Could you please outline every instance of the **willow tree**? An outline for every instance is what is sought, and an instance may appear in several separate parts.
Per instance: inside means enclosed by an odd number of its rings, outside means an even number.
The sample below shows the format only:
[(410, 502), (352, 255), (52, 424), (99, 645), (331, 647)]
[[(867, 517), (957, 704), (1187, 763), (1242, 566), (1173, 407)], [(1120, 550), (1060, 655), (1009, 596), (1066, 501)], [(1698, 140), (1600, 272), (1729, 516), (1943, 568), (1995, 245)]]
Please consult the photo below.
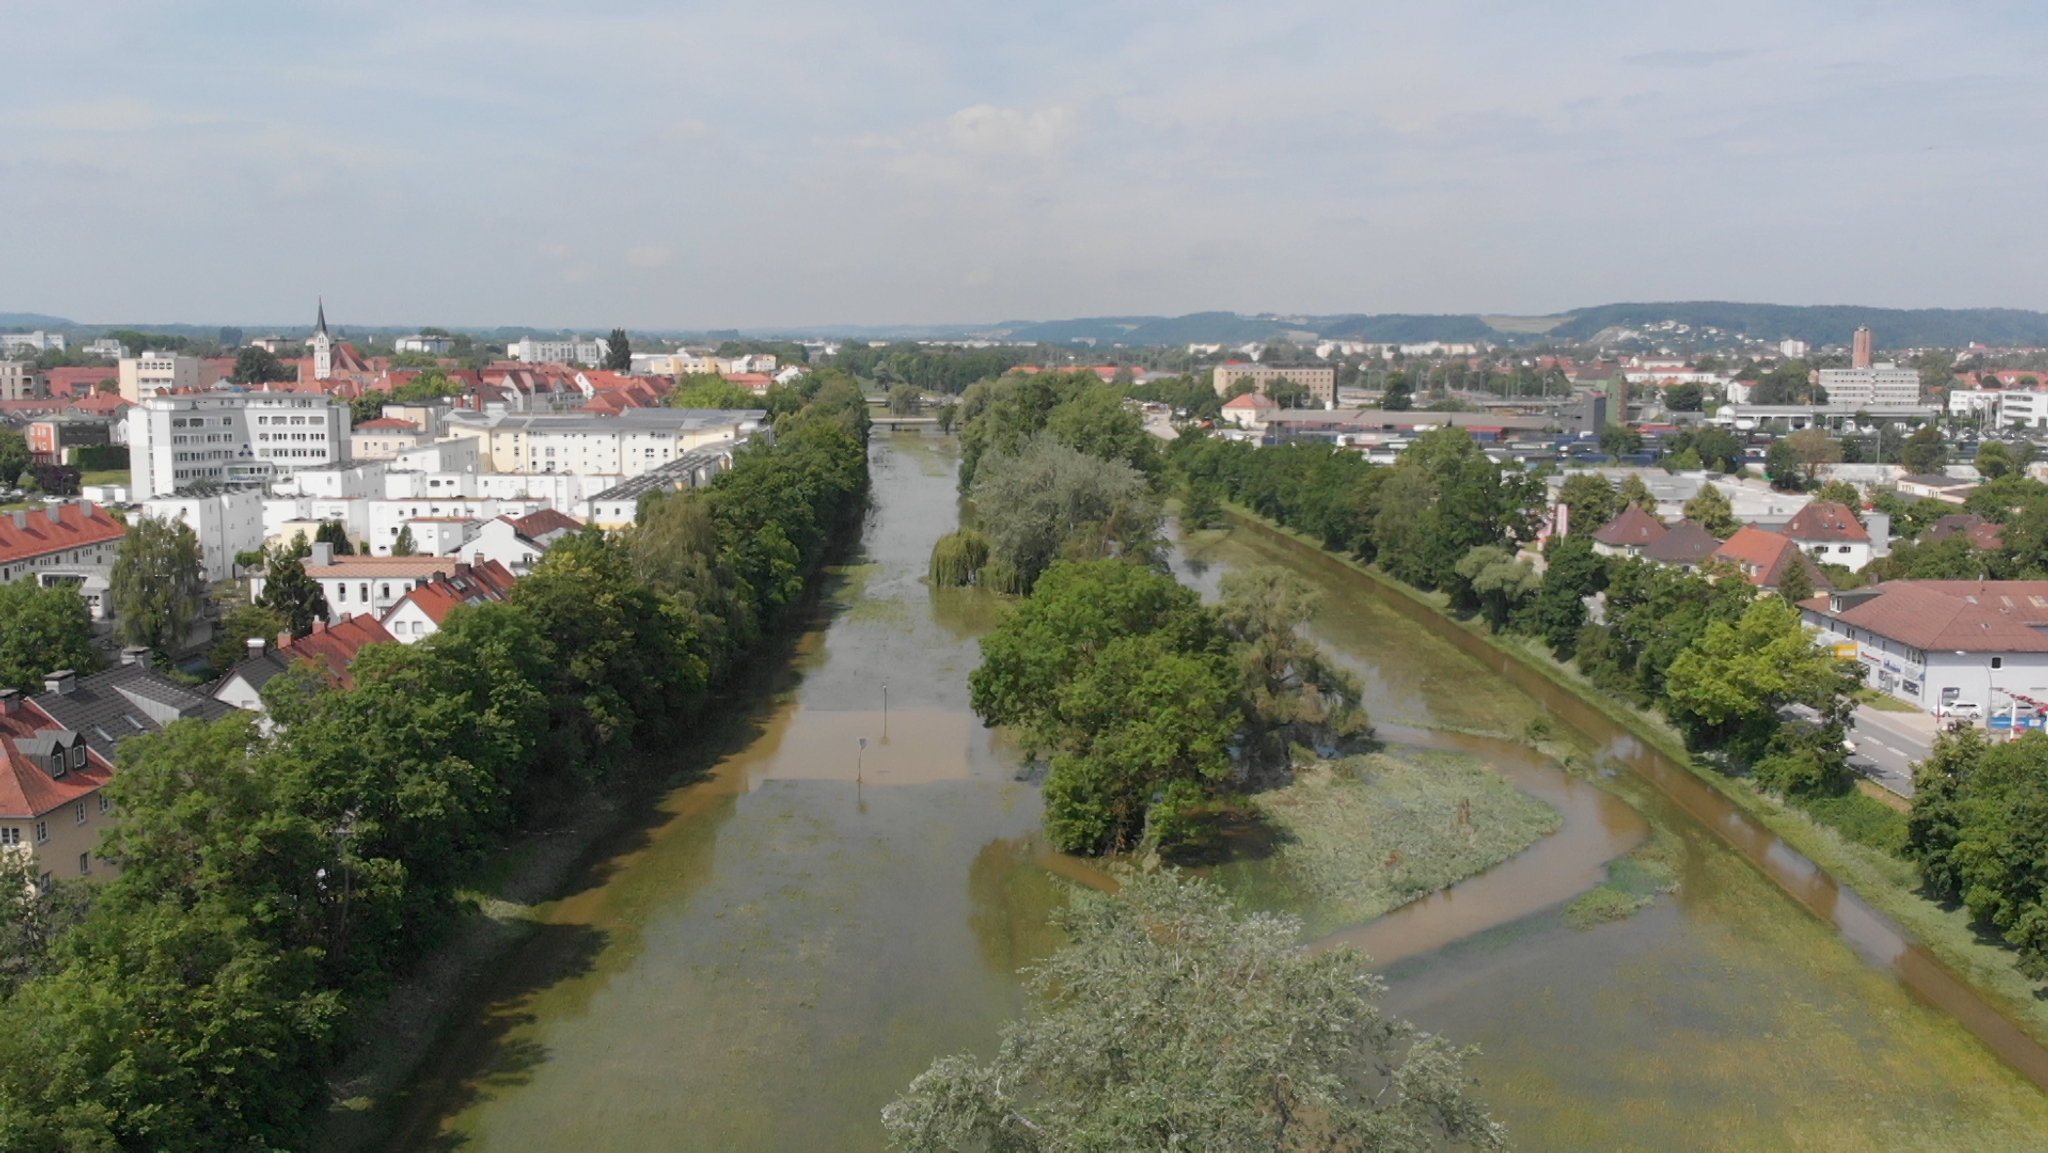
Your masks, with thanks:
[(1302, 951), (1298, 919), (1268, 914), (1238, 915), (1211, 884), (1170, 873), (1126, 875), (1117, 895), (1082, 890), (1053, 919), (1072, 942), (1028, 972), (1029, 1016), (1006, 1027), (997, 1054), (987, 1065), (966, 1054), (939, 1059), (882, 1113), (893, 1147), (906, 1153), (979, 1149), (997, 1153), (1143, 1149), (1424, 1151), (1451, 1148), (1504, 1150), (1507, 1134), (1474, 1096), (1464, 1064), (1471, 1054), (1380, 1009), (1384, 987), (1355, 948)]
[(122, 540), (110, 576), (110, 599), (117, 616), (117, 634), (125, 644), (146, 646), (167, 659), (181, 647), (199, 615), (205, 587), (200, 545), (192, 529), (181, 520), (144, 516), (137, 519)]

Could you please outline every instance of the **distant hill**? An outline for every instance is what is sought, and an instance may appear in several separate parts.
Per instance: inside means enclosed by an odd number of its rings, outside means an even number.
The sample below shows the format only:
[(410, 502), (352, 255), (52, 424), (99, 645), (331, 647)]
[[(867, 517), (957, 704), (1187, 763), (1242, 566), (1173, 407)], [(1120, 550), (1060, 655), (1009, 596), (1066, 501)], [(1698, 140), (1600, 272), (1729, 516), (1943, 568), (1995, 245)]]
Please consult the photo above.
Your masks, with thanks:
[(35, 330), (46, 330), (73, 327), (75, 322), (63, 318), (34, 313), (12, 313), (0, 312), (0, 328), (19, 328)]
[(1712, 327), (1737, 334), (1773, 340), (1790, 337), (1814, 345), (1848, 345), (1859, 324), (1872, 327), (1878, 348), (1962, 346), (1976, 341), (1991, 345), (2048, 345), (2048, 314), (2014, 309), (1890, 309), (1856, 306), (1794, 306), (1724, 302), (1666, 302), (1604, 305), (1570, 312), (1569, 319), (1549, 331), (1547, 338), (1560, 341), (1587, 340), (1608, 327), (1638, 327), (1669, 320), (1699, 328)]
[(1267, 316), (1249, 317), (1218, 310), (1175, 317), (1141, 316), (1102, 317), (1040, 322), (1007, 322), (985, 330), (1011, 340), (1062, 343), (1093, 339), (1097, 344), (1176, 345), (1191, 343), (1237, 344), (1272, 339), (1288, 333), (1311, 332), (1324, 337), (1382, 342), (1475, 341), (1499, 338), (1477, 315), (1348, 315), (1281, 318)]

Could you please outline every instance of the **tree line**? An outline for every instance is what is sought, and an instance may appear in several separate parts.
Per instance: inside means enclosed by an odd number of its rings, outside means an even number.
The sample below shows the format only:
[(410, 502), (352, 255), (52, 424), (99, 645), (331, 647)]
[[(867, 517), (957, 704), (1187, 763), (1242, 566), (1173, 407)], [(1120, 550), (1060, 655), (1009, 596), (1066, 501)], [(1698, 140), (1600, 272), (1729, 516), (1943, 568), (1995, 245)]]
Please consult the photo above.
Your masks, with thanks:
[(348, 688), (304, 663), (265, 686), (270, 731), (245, 714), (209, 724), (189, 719), (124, 744), (110, 792), (120, 815), (100, 849), (122, 872), (91, 890), (90, 908), (67, 933), (17, 932), (19, 924), (47, 924), (52, 913), (31, 899), (0, 903), (0, 937), (37, 943), (0, 1007), (0, 1148), (263, 1150), (303, 1146), (327, 1100), (323, 1076), (347, 1042), (353, 1013), (429, 951), (465, 911), (457, 888), (483, 856), (519, 834), (557, 820), (630, 754), (659, 749), (694, 723), (707, 699), (803, 595), (806, 581), (859, 520), (868, 485), (865, 404), (845, 379), (818, 379), (802, 406), (777, 421), (774, 446), (748, 446), (708, 489), (649, 497), (635, 525), (611, 536), (592, 528), (557, 543), (504, 602), (456, 609), (439, 633), (415, 644), (371, 646), (360, 653)]

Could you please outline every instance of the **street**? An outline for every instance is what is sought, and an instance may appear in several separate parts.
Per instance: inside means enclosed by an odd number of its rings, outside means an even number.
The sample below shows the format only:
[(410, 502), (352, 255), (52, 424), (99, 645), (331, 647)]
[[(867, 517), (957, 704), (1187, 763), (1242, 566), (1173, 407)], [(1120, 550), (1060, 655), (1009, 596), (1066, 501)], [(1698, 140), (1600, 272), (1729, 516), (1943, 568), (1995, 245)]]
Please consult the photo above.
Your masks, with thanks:
[(1858, 772), (1898, 795), (1909, 798), (1913, 795), (1912, 765), (1928, 757), (1939, 723), (1929, 714), (1885, 711), (1860, 705), (1854, 715), (1854, 730), (1849, 737), (1855, 748), (1848, 761)]

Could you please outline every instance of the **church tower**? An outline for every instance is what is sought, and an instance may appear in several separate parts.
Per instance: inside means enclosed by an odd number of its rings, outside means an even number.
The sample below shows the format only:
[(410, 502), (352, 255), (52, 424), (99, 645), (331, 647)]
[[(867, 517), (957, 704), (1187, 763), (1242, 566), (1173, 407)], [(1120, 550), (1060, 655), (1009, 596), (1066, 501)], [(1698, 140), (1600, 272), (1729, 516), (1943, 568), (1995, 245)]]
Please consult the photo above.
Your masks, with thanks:
[(313, 375), (316, 380), (327, 380), (331, 378), (333, 369), (333, 340), (328, 332), (324, 314), (324, 298), (319, 304), (315, 331), (308, 343), (313, 355), (314, 365)]

